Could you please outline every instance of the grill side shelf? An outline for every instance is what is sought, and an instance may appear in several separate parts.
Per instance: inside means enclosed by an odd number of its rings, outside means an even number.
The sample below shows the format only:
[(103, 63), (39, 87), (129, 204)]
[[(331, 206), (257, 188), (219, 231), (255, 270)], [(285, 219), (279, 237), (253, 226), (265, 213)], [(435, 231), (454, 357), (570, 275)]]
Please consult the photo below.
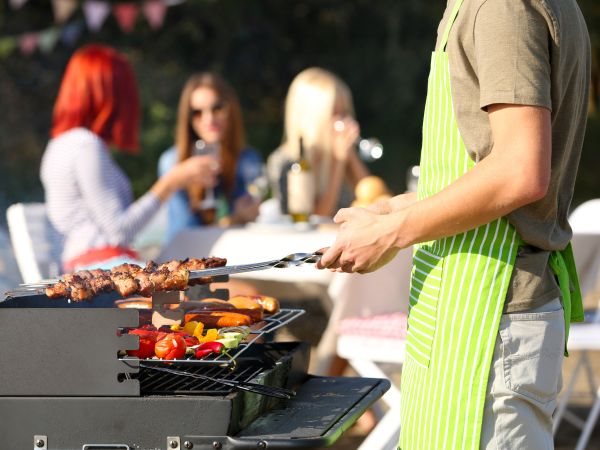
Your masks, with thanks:
[(273, 449), (322, 448), (330, 446), (338, 440), (344, 432), (352, 426), (360, 416), (390, 388), (390, 380), (369, 378), (327, 377), (310, 377), (302, 386), (294, 399), (286, 401), (283, 407), (271, 411), (258, 418), (234, 436), (185, 436), (183, 439), (200, 448), (207, 448), (217, 442), (222, 450), (235, 450), (263, 448)]

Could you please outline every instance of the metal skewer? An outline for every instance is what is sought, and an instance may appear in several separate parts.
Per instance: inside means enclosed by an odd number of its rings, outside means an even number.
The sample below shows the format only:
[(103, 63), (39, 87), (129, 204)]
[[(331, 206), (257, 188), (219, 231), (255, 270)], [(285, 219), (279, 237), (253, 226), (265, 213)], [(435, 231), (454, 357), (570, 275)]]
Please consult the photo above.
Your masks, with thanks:
[[(290, 254), (280, 259), (273, 260), (255, 263), (220, 267), (198, 270), (190, 270), (190, 279), (195, 279), (199, 278), (233, 274), (254, 271), (263, 270), (271, 268), (285, 268), (298, 266), (307, 263), (315, 263), (320, 260), (321, 254), (317, 252), (312, 253), (296, 253)], [(43, 288), (61, 281), (60, 277), (40, 280), (34, 283), (24, 283), (19, 285), (19, 289), (10, 291), (15, 294), (31, 292), (31, 289), (38, 289)]]

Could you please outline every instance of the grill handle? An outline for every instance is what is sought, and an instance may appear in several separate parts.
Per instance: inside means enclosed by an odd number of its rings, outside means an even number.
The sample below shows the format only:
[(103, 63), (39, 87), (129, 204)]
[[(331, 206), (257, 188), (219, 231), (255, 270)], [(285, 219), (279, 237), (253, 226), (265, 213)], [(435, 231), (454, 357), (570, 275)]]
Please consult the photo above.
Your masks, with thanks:
[(82, 446), (82, 450), (130, 450), (129, 446), (125, 444), (85, 444)]

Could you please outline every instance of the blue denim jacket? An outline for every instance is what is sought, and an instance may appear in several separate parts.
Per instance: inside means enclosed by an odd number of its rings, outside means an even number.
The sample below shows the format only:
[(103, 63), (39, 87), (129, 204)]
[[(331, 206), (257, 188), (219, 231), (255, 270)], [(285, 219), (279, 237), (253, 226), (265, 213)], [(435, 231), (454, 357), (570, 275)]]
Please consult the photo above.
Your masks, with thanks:
[[(260, 154), (254, 149), (249, 147), (242, 150), (238, 162), (234, 187), (231, 198), (226, 197), (221, 182), (218, 183), (215, 190), (215, 195), (217, 199), (221, 198), (225, 200), (227, 211), (223, 212), (221, 210), (221, 215), (228, 215), (232, 209), (234, 201), (247, 193), (246, 186), (261, 174), (263, 162)], [(169, 200), (167, 204), (168, 210), (168, 220), (166, 241), (169, 242), (177, 233), (186, 228), (204, 225), (197, 214), (193, 214), (189, 206), (189, 201), (187, 193), (184, 189), (176, 192)], [(177, 156), (175, 147), (172, 147), (161, 154), (158, 164), (158, 175), (162, 176), (177, 164)]]

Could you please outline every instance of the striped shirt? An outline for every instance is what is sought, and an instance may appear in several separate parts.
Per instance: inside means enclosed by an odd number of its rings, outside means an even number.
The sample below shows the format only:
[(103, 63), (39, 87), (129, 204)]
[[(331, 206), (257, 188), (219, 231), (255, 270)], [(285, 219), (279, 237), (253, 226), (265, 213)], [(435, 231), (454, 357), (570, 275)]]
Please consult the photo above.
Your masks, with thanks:
[(62, 258), (63, 262), (71, 260), (91, 249), (109, 246), (130, 246), (135, 236), (159, 209), (161, 200), (150, 191), (134, 202), (130, 181), (113, 159), (105, 142), (92, 132), (84, 128), (74, 128), (49, 141), (42, 159), (40, 175), (45, 192), (45, 199), (49, 219), (56, 229), (64, 235), (65, 240)]

